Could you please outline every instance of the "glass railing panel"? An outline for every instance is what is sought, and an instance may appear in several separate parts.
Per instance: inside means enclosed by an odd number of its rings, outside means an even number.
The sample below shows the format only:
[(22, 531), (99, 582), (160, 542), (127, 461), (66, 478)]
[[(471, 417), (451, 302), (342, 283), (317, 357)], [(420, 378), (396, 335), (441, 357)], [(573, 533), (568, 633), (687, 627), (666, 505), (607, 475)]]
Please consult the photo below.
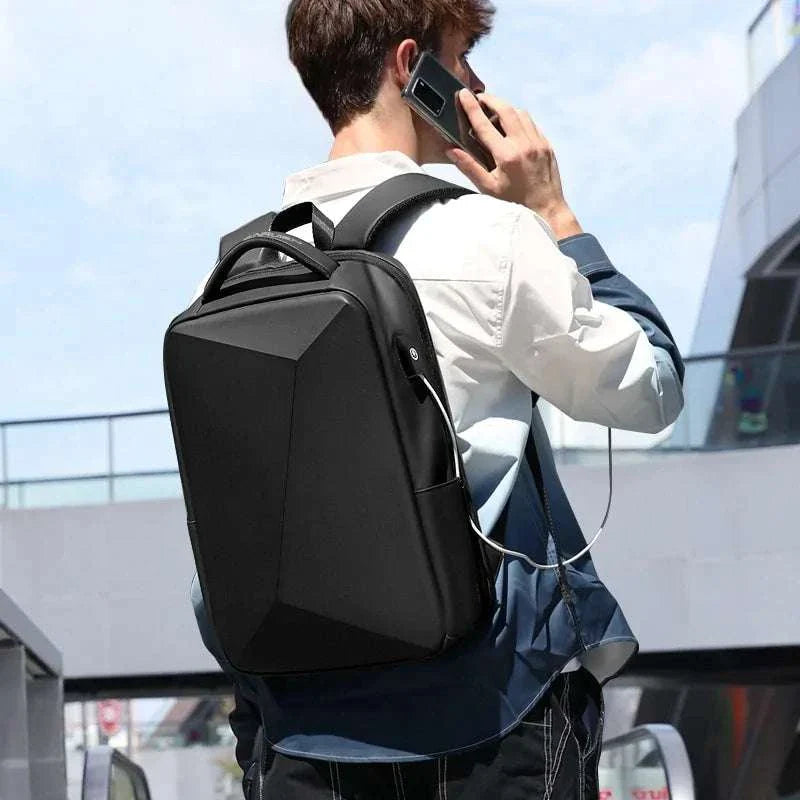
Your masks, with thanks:
[(15, 424), (5, 427), (5, 450), (6, 460), (4, 477), (9, 481), (18, 480), (84, 476), (108, 472), (107, 422), (101, 418), (75, 421)]
[[(613, 432), (614, 459), (616, 463), (632, 463), (665, 453), (692, 450), (729, 450), (800, 443), (800, 347), (794, 346), (747, 351), (735, 354), (687, 359), (684, 383), (684, 409), (676, 422), (660, 434), (641, 434), (617, 430)], [(560, 463), (601, 464), (605, 461), (606, 429), (600, 426), (572, 420), (543, 402), (541, 410)]]
[(133, 414), (5, 422), (0, 424), (0, 508), (14, 509), (99, 504), (121, 500), (138, 500), (180, 497), (181, 492), (169, 415), (165, 409)]
[(725, 367), (724, 358), (686, 363), (683, 389), (684, 395), (684, 408), (669, 437), (662, 444), (662, 448), (684, 450), (702, 448), (706, 430), (707, 420), (712, 413), (716, 400), (717, 389), (720, 383)]
[(694, 787), (688, 755), (679, 733), (669, 725), (649, 725), (636, 728), (622, 736), (604, 743), (599, 766), (599, 800), (616, 800), (620, 798), (635, 798), (639, 800), (694, 800)]
[(800, 8), (796, 0), (769, 0), (751, 27), (748, 36), (749, 81), (751, 93), (756, 91), (763, 82), (788, 53), (800, 37)]
[(113, 489), (114, 501), (123, 502), (161, 499), (182, 498), (182, 487), (179, 474), (174, 472), (169, 474), (145, 476), (117, 476), (113, 478)]
[(687, 373), (689, 412), (691, 416), (691, 447), (708, 450), (735, 449), (800, 443), (800, 348), (777, 353), (733, 355), (717, 360), (690, 364)]
[[(557, 450), (584, 450), (588, 451), (605, 449), (607, 445), (607, 428), (597, 424), (575, 421), (545, 401), (540, 399), (537, 406), (547, 430), (552, 447)], [(670, 438), (673, 433), (674, 426), (669, 426), (667, 429), (656, 434), (651, 434), (620, 430), (613, 431), (613, 444), (616, 449), (625, 450), (647, 450), (655, 448)]]
[(118, 417), (112, 420), (113, 467), (115, 473), (125, 473), (167, 471), (177, 471), (178, 467), (169, 417), (167, 412), (149, 415)]
[(34, 481), (14, 483), (6, 487), (7, 502), (6, 507), (10, 509), (23, 509), (91, 505), (108, 503), (110, 499), (108, 478), (104, 476), (99, 478), (70, 478), (48, 481)]
[[(73, 420), (49, 420), (0, 424), (0, 506), (13, 509), (182, 497), (169, 418), (166, 409), (135, 414)], [(673, 452), (726, 450), (800, 443), (800, 344), (687, 358), (684, 385), (684, 409), (676, 422), (656, 435), (617, 430), (613, 431), (614, 463), (638, 463)], [(604, 427), (572, 420), (542, 400), (539, 406), (559, 464), (605, 465), (607, 432)]]
[(4, 488), (5, 492), (0, 497), (0, 508), (5, 502), (5, 507), (11, 510), (106, 504), (110, 502), (128, 502), (178, 498), (182, 497), (182, 488), (179, 474), (175, 472), (159, 474), (101, 476), (89, 478), (72, 478), (42, 481), (13, 482)]

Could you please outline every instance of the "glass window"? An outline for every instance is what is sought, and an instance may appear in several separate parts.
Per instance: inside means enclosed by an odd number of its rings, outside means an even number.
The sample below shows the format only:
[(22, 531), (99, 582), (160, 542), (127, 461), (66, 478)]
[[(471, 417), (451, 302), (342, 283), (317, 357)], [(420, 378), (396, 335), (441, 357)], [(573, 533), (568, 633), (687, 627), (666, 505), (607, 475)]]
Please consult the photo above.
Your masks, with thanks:
[(766, 278), (751, 279), (748, 283), (733, 338), (732, 349), (765, 346), (780, 343), (792, 297), (792, 293), (797, 279), (793, 277), (770, 277)]
[(788, 334), (787, 341), (791, 343), (800, 343), (800, 305), (795, 311), (795, 315)]
[(799, 243), (780, 264), (777, 269), (779, 271), (800, 271), (800, 243)]
[(797, 800), (800, 796), (800, 736), (796, 736), (793, 745), (785, 763), (781, 776), (778, 783), (778, 797), (784, 800)]

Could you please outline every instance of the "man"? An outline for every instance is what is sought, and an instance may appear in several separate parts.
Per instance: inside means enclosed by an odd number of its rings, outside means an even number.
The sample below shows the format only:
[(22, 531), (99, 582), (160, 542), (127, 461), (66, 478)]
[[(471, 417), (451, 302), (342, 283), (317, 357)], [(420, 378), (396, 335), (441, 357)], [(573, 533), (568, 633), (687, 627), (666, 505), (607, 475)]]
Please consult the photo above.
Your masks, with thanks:
[[(490, 31), (493, 9), (487, 0), (293, 0), (286, 15), (290, 57), (335, 135), (328, 161), (286, 178), (283, 207), (312, 200), (335, 224), (372, 188), (391, 176), (420, 170), (420, 164), (453, 162), (481, 192), (429, 205), (407, 216), (381, 236), (376, 248), (396, 256), (415, 280), (441, 365), (472, 495), (484, 531), (503, 526), (506, 547), (552, 561), (556, 542), (546, 537), (551, 517), (564, 559), (586, 546), (557, 477), (538, 412), (531, 413), (531, 391), (575, 418), (615, 427), (656, 433), (674, 421), (681, 410), (683, 365), (668, 328), (648, 297), (614, 269), (596, 238), (584, 232), (565, 200), (554, 152), (529, 115), (488, 94), (466, 59), (470, 48)], [(602, 718), (601, 684), (618, 672), (638, 646), (618, 606), (599, 580), (587, 555), (557, 570), (535, 570), (518, 558), (506, 558), (496, 584), (497, 606), (489, 631), (429, 662), (349, 673), (262, 680), (234, 672), (221, 654), (207, 621), (197, 581), (191, 593), (204, 641), (235, 680), (237, 706), (231, 717), (247, 792), (272, 800), (313, 799), (596, 798)], [(414, 115), (401, 97), (417, 55), (428, 48), (498, 114), (504, 133), (497, 132), (469, 91), (460, 98), (475, 130), (498, 164), (490, 173), (466, 153), (447, 144), (432, 127)], [(539, 454), (541, 474), (535, 477), (524, 452), (531, 431)], [(539, 502), (537, 480), (548, 489), (548, 507)], [(293, 232), (310, 240), (310, 226)]]

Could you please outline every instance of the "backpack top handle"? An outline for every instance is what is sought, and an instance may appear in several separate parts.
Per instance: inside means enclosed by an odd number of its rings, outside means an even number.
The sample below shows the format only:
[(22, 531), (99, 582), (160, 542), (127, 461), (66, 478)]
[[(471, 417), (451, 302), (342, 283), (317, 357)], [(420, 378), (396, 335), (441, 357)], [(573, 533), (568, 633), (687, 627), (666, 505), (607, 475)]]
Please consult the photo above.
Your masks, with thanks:
[(218, 259), (222, 259), (230, 250), (234, 246), (249, 236), (256, 233), (264, 233), (270, 231), (271, 224), (276, 216), (276, 212), (271, 212), (254, 219), (222, 237), (219, 244)]
[(302, 265), (315, 272), (323, 279), (329, 279), (338, 266), (337, 262), (320, 250), (299, 238), (282, 232), (253, 233), (245, 238), (229, 249), (225, 255), (219, 260), (206, 284), (202, 297), (203, 305), (213, 299), (233, 266), (241, 256), (253, 249), (266, 248), (289, 255)]

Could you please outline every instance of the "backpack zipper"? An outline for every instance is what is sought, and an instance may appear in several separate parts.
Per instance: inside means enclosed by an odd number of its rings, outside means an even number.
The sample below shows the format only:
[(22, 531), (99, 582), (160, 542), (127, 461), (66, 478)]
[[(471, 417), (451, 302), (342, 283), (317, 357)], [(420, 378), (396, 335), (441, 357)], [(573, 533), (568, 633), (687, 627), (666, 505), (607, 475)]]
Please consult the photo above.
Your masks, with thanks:
[(397, 280), (404, 292), (412, 302), (414, 313), (423, 336), (427, 354), (433, 364), (438, 363), (434, 347), (429, 333), (427, 321), (413, 280), (404, 268), (393, 258), (369, 251), (355, 250), (336, 251), (336, 255), (351, 257), (355, 256), (383, 267), (385, 271)]

